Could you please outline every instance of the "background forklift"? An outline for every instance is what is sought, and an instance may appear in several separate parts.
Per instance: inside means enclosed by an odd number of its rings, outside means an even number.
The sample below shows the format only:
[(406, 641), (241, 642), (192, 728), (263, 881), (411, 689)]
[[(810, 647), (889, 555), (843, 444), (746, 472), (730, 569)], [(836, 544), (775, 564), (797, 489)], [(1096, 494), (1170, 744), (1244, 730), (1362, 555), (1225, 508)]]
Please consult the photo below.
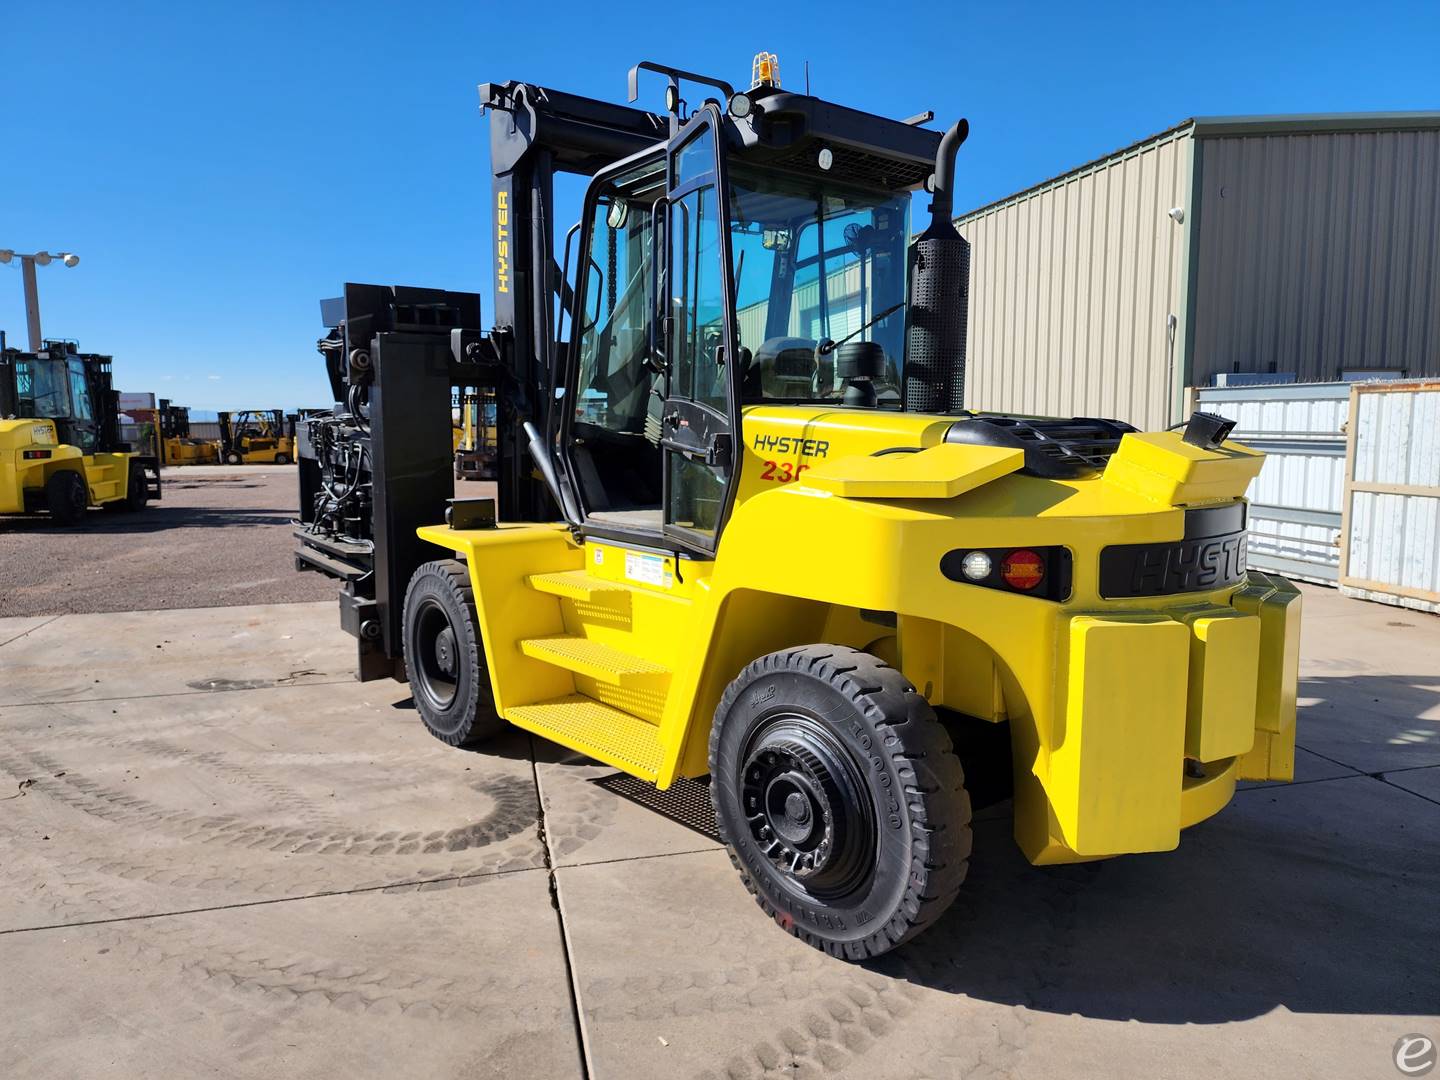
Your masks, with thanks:
[(0, 335), (0, 515), (46, 511), (62, 525), (80, 525), (90, 505), (117, 511), (138, 511), (162, 494), (157, 457), (135, 453), (119, 439), (118, 395), (111, 386), (111, 357), (79, 352), (76, 343), (47, 340), (39, 351), (23, 352), (6, 348)]
[(496, 479), (497, 433), (497, 406), (493, 392), (471, 387), (457, 389), (455, 397), (460, 417), (459, 432), (455, 449), (454, 473), (457, 480), (479, 481)]
[(161, 465), (173, 466), (215, 464), (219, 459), (219, 443), (214, 440), (191, 438), (189, 407), (175, 405), (167, 398), (159, 400), (157, 412)]
[(295, 460), (295, 434), (296, 418), (279, 409), (269, 410), (246, 410), (218, 413), (220, 432), (220, 460), (227, 464), (289, 464)]
[[(338, 407), (302, 430), (297, 565), (339, 578), (341, 625), (357, 637), (359, 678), (406, 678), (426, 729), (447, 744), (473, 748), (513, 724), (657, 784), (708, 775), (718, 828), (746, 887), (784, 930), (839, 957), (872, 957), (916, 936), (955, 899), (970, 856), (970, 797), (955, 745), (1001, 745), (970, 768), (975, 784), (1013, 784), (1015, 840), (1033, 863), (1054, 864), (1176, 848), (1182, 830), (1220, 811), (1241, 779), (1289, 779), (1293, 769), (1300, 594), (1285, 580), (1245, 571), (1245, 490), (1262, 456), (1225, 440), (1230, 423), (1197, 413), (1183, 432), (1142, 433), (1114, 419), (984, 416), (963, 410), (968, 249), (951, 224), (956, 156), (968, 126), (926, 131), (929, 113), (900, 122), (783, 89), (766, 53), (749, 88), (645, 62), (630, 71), (631, 101), (641, 69), (665, 76), (665, 112), (651, 113), (514, 82), (480, 87), (490, 118), (496, 314), (485, 332), (475, 294), (353, 284), (322, 306), (324, 360)], [(498, 505), (452, 497), (449, 426), (453, 388), (491, 387), (498, 396)], [(553, 180), (557, 170), (591, 176), (580, 220), (557, 246)], [(930, 222), (911, 240), (911, 192), (932, 192)], [(681, 94), (686, 83), (712, 95), (692, 105)]]

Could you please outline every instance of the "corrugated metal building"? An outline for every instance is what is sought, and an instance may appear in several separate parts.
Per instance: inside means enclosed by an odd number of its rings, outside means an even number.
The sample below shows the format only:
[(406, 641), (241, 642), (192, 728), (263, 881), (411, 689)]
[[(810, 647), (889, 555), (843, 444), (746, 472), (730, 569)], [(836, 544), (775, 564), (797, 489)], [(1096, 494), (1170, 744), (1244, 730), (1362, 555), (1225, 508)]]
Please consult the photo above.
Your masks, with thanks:
[(1320, 382), (1375, 375), (1405, 377), (1440, 374), (1440, 112), (1195, 119), (963, 216), (956, 223), (972, 246), (967, 406), (1053, 415), (1100, 414), (1154, 428), (1182, 420), (1186, 387), (1213, 385), (1219, 375), (1254, 374), (1276, 381)]

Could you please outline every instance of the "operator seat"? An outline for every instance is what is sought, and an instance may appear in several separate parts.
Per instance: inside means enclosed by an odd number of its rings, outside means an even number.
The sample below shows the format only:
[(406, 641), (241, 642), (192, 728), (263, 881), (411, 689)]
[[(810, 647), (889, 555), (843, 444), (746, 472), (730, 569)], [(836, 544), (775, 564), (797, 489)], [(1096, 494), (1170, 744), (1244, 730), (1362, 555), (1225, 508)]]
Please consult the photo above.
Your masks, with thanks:
[(817, 342), (812, 339), (793, 337), (774, 337), (766, 340), (756, 350), (745, 372), (742, 386), (745, 399), (807, 399), (817, 396), (815, 381), (818, 370), (815, 354)]

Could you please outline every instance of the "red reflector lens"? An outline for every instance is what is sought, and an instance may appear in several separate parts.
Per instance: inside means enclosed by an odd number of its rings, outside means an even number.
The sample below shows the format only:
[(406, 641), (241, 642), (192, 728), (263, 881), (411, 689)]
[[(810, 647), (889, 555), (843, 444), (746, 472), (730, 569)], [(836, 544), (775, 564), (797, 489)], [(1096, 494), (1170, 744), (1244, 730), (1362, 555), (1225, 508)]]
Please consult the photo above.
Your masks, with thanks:
[(1001, 563), (1001, 577), (1010, 587), (1025, 591), (1031, 590), (1040, 585), (1044, 578), (1045, 568), (1044, 560), (1035, 552), (1026, 548), (1008, 553)]
[(47, 459), (51, 457), (52, 452), (49, 450), (27, 450), (22, 452), (22, 458), (31, 460), (38, 459)]

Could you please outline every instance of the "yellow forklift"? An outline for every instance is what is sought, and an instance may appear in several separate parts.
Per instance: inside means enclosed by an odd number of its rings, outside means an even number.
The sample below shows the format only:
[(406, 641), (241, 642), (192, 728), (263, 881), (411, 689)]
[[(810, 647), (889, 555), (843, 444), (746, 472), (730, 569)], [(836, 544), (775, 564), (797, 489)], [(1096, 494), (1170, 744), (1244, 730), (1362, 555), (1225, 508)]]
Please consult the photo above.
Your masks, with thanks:
[(214, 464), (219, 460), (219, 443), (215, 440), (192, 438), (191, 433), (188, 407), (178, 406), (169, 400), (161, 398), (158, 405), (157, 418), (161, 464), (165, 466), (176, 466)]
[(46, 340), (38, 351), (26, 352), (5, 348), (0, 337), (0, 515), (45, 512), (62, 525), (81, 525), (91, 505), (122, 512), (140, 512), (150, 500), (162, 497), (158, 458), (136, 452), (119, 439), (118, 395), (111, 385), (111, 356), (79, 352), (76, 343)]
[[(1010, 788), (1017, 845), (1037, 865), (1175, 849), (1183, 831), (1223, 809), (1240, 779), (1292, 778), (1301, 595), (1287, 580), (1246, 570), (1246, 489), (1263, 458), (1228, 439), (1230, 422), (1197, 412), (1182, 431), (1142, 432), (1116, 419), (987, 415), (964, 409), (968, 248), (951, 223), (956, 156), (969, 128), (962, 119), (943, 133), (783, 89), (768, 56), (751, 88), (647, 62), (630, 71), (631, 101), (642, 69), (666, 79), (665, 109), (654, 113), (515, 82), (480, 87), (490, 116), (496, 313), (486, 331), (475, 294), (353, 284), (323, 306), (323, 354), (337, 407), (302, 430), (297, 564), (341, 581), (341, 624), (356, 637), (359, 677), (408, 680), (420, 721), (443, 743), (473, 748), (516, 726), (663, 787), (707, 776), (717, 824), (744, 884), (782, 929), (834, 955), (859, 960), (886, 952), (932, 925), (962, 888), (971, 848), (971, 788)], [(453, 388), (489, 385), (498, 394), (498, 502), (453, 498), (448, 429)], [(581, 218), (559, 250), (551, 185), (556, 170), (591, 176)], [(930, 218), (917, 237), (910, 231), (911, 194), (930, 192)]]
[(289, 464), (295, 460), (294, 435), (296, 418), (279, 409), (269, 410), (252, 409), (232, 412), (223, 411), (218, 414), (221, 438), (219, 448), (220, 460), (227, 464)]
[(456, 393), (461, 422), (457, 429), (455, 443), (454, 474), (457, 480), (481, 481), (495, 479), (495, 464), (497, 449), (496, 404), (493, 392), (467, 386)]

